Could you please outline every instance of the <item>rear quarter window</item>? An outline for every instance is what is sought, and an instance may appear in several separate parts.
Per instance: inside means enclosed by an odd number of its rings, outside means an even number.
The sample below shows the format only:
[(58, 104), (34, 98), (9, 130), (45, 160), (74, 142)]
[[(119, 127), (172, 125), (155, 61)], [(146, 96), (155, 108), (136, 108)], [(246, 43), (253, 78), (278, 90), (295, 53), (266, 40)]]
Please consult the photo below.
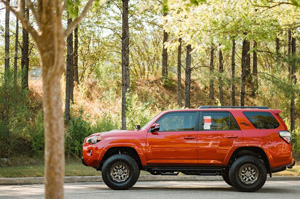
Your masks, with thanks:
[(255, 128), (260, 129), (274, 129), (280, 126), (278, 122), (272, 114), (268, 112), (243, 112), (243, 113), (247, 118), (253, 125)]

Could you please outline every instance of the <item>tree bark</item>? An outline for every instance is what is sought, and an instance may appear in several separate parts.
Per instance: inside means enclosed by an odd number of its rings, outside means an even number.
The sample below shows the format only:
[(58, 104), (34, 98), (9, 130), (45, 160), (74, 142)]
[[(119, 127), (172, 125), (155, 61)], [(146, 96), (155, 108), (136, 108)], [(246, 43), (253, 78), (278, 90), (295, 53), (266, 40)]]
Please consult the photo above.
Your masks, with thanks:
[(250, 43), (248, 40), (244, 39), (243, 41), (242, 54), (242, 62), (241, 66), (242, 70), (241, 79), (242, 77), (241, 94), (241, 106), (244, 106), (246, 91), (246, 82), (248, 82), (250, 78), (249, 79), (250, 71), (250, 53), (249, 55), (250, 47)]
[(188, 45), (187, 48), (186, 57), (186, 61), (185, 78), (185, 108), (190, 108), (190, 95), (191, 79), (191, 50), (192, 52), (191, 47), (191, 45)]
[[(168, 34), (164, 29), (163, 31), (163, 42), (162, 59), (162, 77), (163, 81), (167, 80), (168, 76), (168, 54), (167, 49), (165, 45), (165, 44), (168, 40)], [(164, 17), (165, 16), (168, 14), (164, 13)]]
[[(294, 88), (292, 90), (290, 106), (290, 117), (291, 121), (290, 130), (292, 133), (295, 129), (295, 95)], [(293, 86), (293, 87), (295, 86), (296, 82), (296, 77), (295, 73), (296, 69), (296, 65), (295, 61), (292, 61), (291, 70), (291, 71), (290, 75)], [(296, 38), (293, 37), (292, 40), (292, 52), (293, 60), (296, 53)]]
[(123, 2), (122, 24), (122, 129), (125, 130), (126, 128), (126, 96), (128, 89), (130, 85), (129, 62), (129, 33), (128, 14), (128, 6), (129, 0), (122, 0)]
[(74, 63), (73, 61), (74, 67), (74, 80), (78, 86), (79, 82), (78, 67), (78, 43), (79, 45), (78, 40), (78, 26), (77, 26), (74, 31), (74, 41), (75, 39), (74, 46)]
[(258, 89), (258, 77), (257, 62), (257, 43), (255, 40), (253, 43), (253, 50), (254, 48), (253, 55), (253, 77), (252, 92), (252, 97), (255, 97), (256, 95), (256, 93)]
[(211, 46), (210, 55), (210, 80), (209, 95), (210, 99), (212, 99), (213, 101), (214, 97), (214, 85), (212, 75), (213, 77), (214, 69), (214, 45)]
[[(70, 104), (72, 100), (73, 102), (73, 83), (74, 85), (73, 76), (74, 78), (73, 69), (73, 34), (71, 33), (67, 38), (67, 58), (66, 63), (67, 61), (66, 72), (66, 88), (65, 107), (65, 122), (68, 123), (71, 118), (70, 113)], [(72, 20), (70, 17), (68, 20), (68, 25), (70, 25), (72, 21)]]
[(222, 77), (224, 69), (223, 62), (223, 57), (222, 50), (219, 50), (219, 79), (218, 77), (219, 83), (219, 98), (221, 106), (225, 105), (224, 104), (223, 97), (223, 82)]
[(180, 37), (179, 42), (178, 50), (177, 61), (177, 98), (178, 106), (182, 107), (182, 103), (181, 86), (181, 61), (182, 45), (182, 40)]
[(235, 61), (235, 56), (236, 46), (235, 39), (233, 39), (232, 42), (232, 54), (231, 59), (232, 57), (231, 61), (232, 65), (231, 63), (232, 68), (231, 83), (231, 105), (234, 106), (235, 106), (235, 64), (236, 66)]
[(15, 40), (15, 49), (14, 64), (14, 85), (15, 89), (17, 85), (17, 80), (18, 64), (18, 46), (19, 30), (19, 22), (17, 18), (16, 19), (16, 25)]
[[(27, 31), (24, 26), (22, 29), (22, 44), (22, 53), (21, 62), (21, 66), (22, 72), (21, 70), (22, 78), (22, 90), (24, 90), (28, 89), (28, 80), (29, 62), (29, 36)], [(29, 19), (29, 9), (27, 8), (25, 8), (25, 3), (23, 8), (25, 15), (25, 16), (28, 21)]]
[[(10, 36), (9, 32), (10, 26), (9, 28), (10, 18), (10, 12), (8, 8), (6, 8), (5, 15), (5, 81), (7, 81), (9, 77), (10, 63)], [(10, 0), (8, 0), (7, 1), (10, 5)]]
[[(288, 59), (291, 59), (292, 51), (292, 33), (290, 29), (288, 32)], [(290, 63), (289, 65), (288, 63), (288, 67), (289, 77), (291, 74), (291, 68), (292, 68)]]

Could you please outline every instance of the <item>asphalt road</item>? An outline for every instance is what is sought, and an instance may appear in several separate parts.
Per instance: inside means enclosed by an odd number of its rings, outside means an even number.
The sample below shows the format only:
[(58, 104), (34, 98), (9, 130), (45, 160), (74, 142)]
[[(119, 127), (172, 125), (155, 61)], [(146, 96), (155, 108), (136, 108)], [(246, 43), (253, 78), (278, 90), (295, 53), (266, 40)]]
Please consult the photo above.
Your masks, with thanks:
[[(103, 182), (89, 183), (65, 183), (65, 198), (68, 199), (97, 199), (105, 198), (110, 199), (179, 199), (192, 199), (196, 198), (207, 199), (213, 199), (217, 198), (224, 199), (265, 199), (295, 199), (300, 197), (300, 181), (267, 181), (262, 189), (253, 193), (246, 193), (238, 192), (233, 188), (229, 186), (222, 181), (153, 181), (149, 182), (138, 182), (132, 189), (124, 191), (117, 191), (109, 189)], [(20, 199), (43, 198), (44, 185), (39, 184), (37, 185), (4, 185), (0, 186), (0, 199)]]

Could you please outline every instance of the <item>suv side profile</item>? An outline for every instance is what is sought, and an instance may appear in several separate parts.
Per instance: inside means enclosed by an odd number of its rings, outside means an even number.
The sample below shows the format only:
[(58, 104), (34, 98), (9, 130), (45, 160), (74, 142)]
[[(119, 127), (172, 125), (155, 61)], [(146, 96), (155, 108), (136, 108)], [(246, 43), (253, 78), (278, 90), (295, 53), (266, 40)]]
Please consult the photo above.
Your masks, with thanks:
[(147, 171), (153, 175), (178, 175), (180, 172), (187, 175), (221, 175), (226, 183), (240, 191), (247, 192), (257, 191), (265, 184), (268, 172), (271, 178), (273, 173), (294, 167), (295, 162), (292, 156), (291, 135), (284, 122), (278, 114), (282, 111), (263, 107), (219, 107), (203, 106), (196, 109), (174, 110), (164, 111), (156, 116), (141, 129), (138, 125), (136, 130), (131, 131), (119, 130), (93, 134), (84, 139), (82, 163), (102, 171), (102, 178), (106, 185), (112, 189), (122, 190), (131, 188), (139, 178), (140, 170)]

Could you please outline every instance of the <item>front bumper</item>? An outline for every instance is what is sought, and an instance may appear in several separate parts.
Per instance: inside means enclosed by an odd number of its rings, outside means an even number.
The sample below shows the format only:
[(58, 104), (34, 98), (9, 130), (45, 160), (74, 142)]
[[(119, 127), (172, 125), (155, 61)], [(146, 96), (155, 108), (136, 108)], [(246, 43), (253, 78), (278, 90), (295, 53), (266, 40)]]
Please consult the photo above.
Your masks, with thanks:
[(81, 160), (82, 158), (82, 164), (86, 166), (88, 166), (84, 160), (82, 156)]

